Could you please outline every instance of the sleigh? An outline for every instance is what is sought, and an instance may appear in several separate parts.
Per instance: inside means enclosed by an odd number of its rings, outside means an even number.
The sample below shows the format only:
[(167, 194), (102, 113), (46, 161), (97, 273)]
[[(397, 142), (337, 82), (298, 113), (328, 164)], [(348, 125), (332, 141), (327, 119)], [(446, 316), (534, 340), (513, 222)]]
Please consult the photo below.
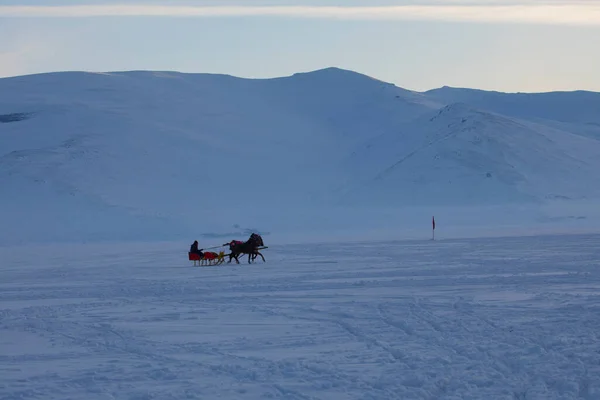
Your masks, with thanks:
[(194, 261), (194, 266), (199, 265), (218, 265), (223, 263), (225, 259), (226, 254), (222, 251), (218, 253), (212, 252), (205, 252), (203, 257), (200, 257), (200, 255), (195, 253), (188, 252), (188, 257), (189, 261)]
[(195, 253), (188, 252), (188, 257), (190, 261), (194, 261), (194, 266), (198, 265), (196, 263), (200, 261), (201, 261), (201, 259), (199, 255)]
[(202, 257), (195, 253), (188, 252), (188, 259), (194, 262), (194, 266), (198, 265), (218, 265), (223, 263), (225, 257), (229, 257), (229, 264), (234, 258), (238, 265), (239, 261), (238, 257), (243, 254), (248, 254), (248, 263), (255, 260), (257, 256), (260, 256), (264, 263), (265, 259), (259, 250), (267, 249), (260, 235), (253, 233), (248, 240), (249, 241), (244, 242), (233, 240), (220, 246), (211, 247), (207, 249), (229, 246), (230, 254), (225, 254), (222, 250), (218, 253), (212, 252), (205, 252)]

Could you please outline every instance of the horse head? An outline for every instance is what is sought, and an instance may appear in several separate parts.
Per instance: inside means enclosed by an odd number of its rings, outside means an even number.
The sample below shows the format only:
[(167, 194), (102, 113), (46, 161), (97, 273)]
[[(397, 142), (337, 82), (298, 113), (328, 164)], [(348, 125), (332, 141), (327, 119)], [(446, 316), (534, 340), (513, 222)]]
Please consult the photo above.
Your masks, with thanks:
[(248, 242), (252, 243), (256, 246), (264, 246), (264, 244), (263, 240), (261, 236), (255, 233), (252, 233), (248, 241)]

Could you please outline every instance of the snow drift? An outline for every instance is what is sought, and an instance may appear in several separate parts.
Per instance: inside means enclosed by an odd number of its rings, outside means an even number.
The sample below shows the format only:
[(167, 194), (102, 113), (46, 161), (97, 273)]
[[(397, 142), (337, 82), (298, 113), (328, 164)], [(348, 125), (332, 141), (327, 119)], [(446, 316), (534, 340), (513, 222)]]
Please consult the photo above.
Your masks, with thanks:
[(593, 201), (598, 197), (600, 161), (600, 117), (591, 110), (600, 110), (600, 94), (587, 92), (558, 93), (534, 95), (493, 93), (445, 88), (419, 94), (351, 71), (330, 68), (283, 78), (256, 80), (220, 75), (141, 71), (106, 73), (63, 72), (0, 79), (0, 215), (5, 226), (0, 243), (46, 240), (157, 239), (203, 235), (217, 237), (245, 236), (252, 229), (267, 232), (340, 230), (385, 227), (396, 230), (399, 219), (407, 231), (429, 219), (431, 214), (448, 213), (448, 218), (469, 215), (474, 219), (474, 206), (484, 210), (508, 205), (536, 209), (550, 200)]

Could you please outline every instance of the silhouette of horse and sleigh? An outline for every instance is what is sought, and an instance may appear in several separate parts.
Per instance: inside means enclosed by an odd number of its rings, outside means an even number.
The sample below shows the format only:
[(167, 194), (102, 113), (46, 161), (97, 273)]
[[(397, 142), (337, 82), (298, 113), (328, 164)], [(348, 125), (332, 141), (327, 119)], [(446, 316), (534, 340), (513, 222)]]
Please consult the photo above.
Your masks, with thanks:
[(217, 252), (199, 252), (200, 254), (191, 251), (187, 254), (190, 261), (194, 261), (195, 266), (197, 261), (202, 265), (216, 265), (223, 264), (226, 256), (230, 257), (228, 263), (231, 263), (234, 258), (239, 265), (239, 255), (248, 254), (248, 263), (254, 262), (259, 255), (265, 263), (266, 261), (263, 255), (259, 250), (268, 248), (264, 243), (262, 237), (254, 232), (246, 242), (234, 240), (228, 243), (223, 244), (222, 246), (228, 246), (231, 253), (227, 254), (223, 251)]

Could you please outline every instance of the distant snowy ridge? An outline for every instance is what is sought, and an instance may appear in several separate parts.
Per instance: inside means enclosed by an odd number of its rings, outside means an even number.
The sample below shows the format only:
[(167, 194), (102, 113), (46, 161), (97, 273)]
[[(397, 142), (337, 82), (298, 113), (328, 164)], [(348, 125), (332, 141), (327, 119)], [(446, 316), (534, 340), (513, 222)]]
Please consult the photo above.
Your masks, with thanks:
[(243, 79), (225, 75), (143, 71), (99, 73), (71, 72), (42, 74), (0, 79), (0, 217), (7, 228), (0, 237), (0, 242), (39, 240), (165, 238), (196, 234), (218, 235), (252, 228), (266, 231), (340, 229), (388, 223), (388, 212), (411, 215), (410, 208), (419, 208), (424, 216), (448, 207), (533, 206), (555, 199), (589, 201), (600, 199), (600, 114), (600, 93), (585, 92), (537, 94), (505, 94), (464, 89), (441, 88), (420, 94), (355, 72), (333, 68), (270, 79)]
[[(349, 163), (349, 169), (352, 165), (368, 173), (352, 192), (356, 196), (379, 199), (386, 205), (399, 204), (407, 206), (428, 203), (433, 204), (471, 205), (539, 202), (551, 198), (574, 199), (597, 198), (600, 194), (600, 176), (595, 172), (600, 164), (600, 141), (592, 138), (533, 122), (503, 116), (493, 112), (474, 109), (464, 103), (453, 103), (439, 110), (409, 122), (395, 131), (377, 138), (362, 152), (354, 156)], [(370, 161), (368, 169), (362, 167)]]

